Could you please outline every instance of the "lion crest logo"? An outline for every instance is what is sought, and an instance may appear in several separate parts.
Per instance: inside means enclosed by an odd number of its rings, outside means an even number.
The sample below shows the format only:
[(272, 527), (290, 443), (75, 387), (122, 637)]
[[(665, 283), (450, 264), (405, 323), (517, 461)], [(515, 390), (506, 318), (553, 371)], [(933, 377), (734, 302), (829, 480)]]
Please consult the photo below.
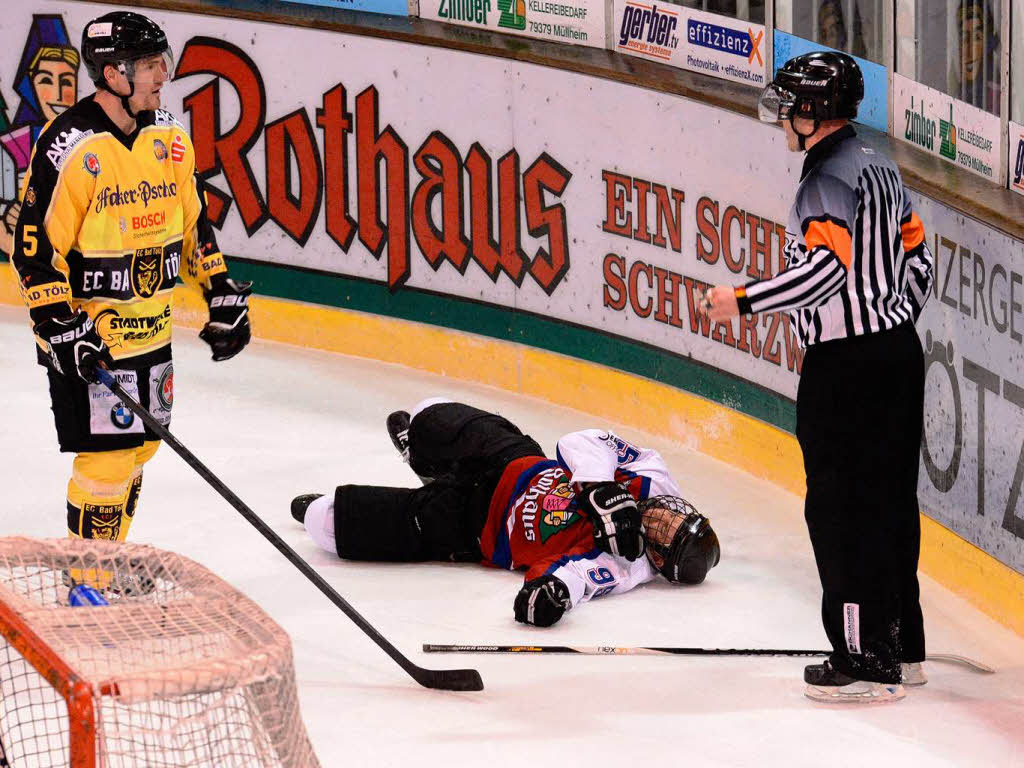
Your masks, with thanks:
[(145, 299), (152, 297), (157, 289), (161, 279), (162, 248), (158, 247), (137, 249), (134, 255), (131, 267), (131, 276), (133, 292), (140, 298)]

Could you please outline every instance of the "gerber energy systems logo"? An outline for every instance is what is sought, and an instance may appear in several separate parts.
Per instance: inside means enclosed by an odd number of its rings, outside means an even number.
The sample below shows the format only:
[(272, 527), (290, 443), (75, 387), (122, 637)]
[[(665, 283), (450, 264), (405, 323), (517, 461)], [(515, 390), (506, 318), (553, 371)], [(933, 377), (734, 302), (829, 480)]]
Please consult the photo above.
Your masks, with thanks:
[(617, 45), (619, 49), (632, 53), (650, 56), (664, 60), (669, 60), (679, 41), (677, 34), (679, 10), (670, 6), (648, 5), (636, 2), (627, 2), (623, 15)]

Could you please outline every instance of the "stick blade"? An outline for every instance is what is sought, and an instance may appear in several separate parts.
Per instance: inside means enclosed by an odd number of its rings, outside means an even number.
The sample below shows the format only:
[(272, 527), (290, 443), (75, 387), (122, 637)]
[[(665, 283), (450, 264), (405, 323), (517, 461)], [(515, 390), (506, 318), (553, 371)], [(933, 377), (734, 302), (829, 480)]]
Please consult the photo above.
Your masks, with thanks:
[(995, 669), (984, 663), (968, 657), (957, 654), (947, 654), (941, 653), (933, 654), (929, 653), (926, 657), (926, 661), (936, 661), (963, 665), (977, 672), (985, 674), (995, 674)]
[(421, 685), (429, 689), (457, 691), (480, 691), (484, 689), (483, 681), (478, 671), (473, 669), (435, 670), (424, 669), (420, 668), (417, 673), (413, 674), (414, 679)]

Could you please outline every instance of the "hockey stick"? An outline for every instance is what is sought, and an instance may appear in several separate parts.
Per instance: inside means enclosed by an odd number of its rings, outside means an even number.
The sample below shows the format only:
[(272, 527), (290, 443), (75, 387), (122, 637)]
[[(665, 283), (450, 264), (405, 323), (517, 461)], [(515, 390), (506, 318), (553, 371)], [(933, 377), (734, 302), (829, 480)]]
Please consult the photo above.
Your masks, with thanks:
[[(502, 653), (539, 654), (626, 655), (681, 655), (704, 656), (792, 656), (821, 657), (830, 655), (832, 651), (820, 650), (776, 649), (734, 649), (675, 647), (637, 647), (494, 645), (423, 644), (423, 651), (430, 653)], [(929, 654), (926, 660), (961, 664), (981, 673), (994, 673), (995, 669), (973, 659), (955, 654)]]
[(96, 367), (96, 374), (102, 384), (114, 394), (193, 469), (203, 478), (311, 582), (418, 683), (426, 688), (457, 691), (478, 691), (483, 689), (483, 683), (478, 671), (473, 669), (435, 670), (419, 667), (409, 660), (382, 635), (338, 593), (196, 457), (144, 408), (124, 390), (107, 369)]

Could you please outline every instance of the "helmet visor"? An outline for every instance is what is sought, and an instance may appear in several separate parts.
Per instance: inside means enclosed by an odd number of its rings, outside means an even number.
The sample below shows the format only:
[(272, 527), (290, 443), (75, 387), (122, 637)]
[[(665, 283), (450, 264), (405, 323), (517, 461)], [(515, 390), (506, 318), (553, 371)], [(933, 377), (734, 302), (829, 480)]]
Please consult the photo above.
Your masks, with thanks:
[(131, 60), (121, 62), (118, 68), (129, 81), (136, 85), (151, 85), (164, 82), (172, 77), (174, 69), (173, 55), (168, 48), (163, 51)]
[(762, 122), (775, 123), (789, 117), (796, 100), (795, 94), (782, 88), (775, 83), (771, 83), (763, 90), (758, 103), (758, 116)]

